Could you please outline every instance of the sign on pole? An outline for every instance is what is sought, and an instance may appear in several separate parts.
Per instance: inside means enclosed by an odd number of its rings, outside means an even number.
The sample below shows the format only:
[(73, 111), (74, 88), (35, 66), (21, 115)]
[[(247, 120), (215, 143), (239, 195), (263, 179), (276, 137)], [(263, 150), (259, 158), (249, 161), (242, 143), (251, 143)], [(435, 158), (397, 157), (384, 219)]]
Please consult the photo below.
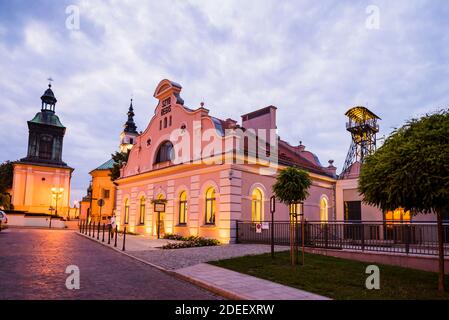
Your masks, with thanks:
[(97, 202), (98, 206), (100, 207), (104, 206), (105, 202), (104, 199), (98, 199)]
[(154, 202), (154, 211), (157, 212), (165, 212), (165, 202)]
[(271, 196), (270, 201), (270, 212), (273, 214), (275, 211), (275, 196)]

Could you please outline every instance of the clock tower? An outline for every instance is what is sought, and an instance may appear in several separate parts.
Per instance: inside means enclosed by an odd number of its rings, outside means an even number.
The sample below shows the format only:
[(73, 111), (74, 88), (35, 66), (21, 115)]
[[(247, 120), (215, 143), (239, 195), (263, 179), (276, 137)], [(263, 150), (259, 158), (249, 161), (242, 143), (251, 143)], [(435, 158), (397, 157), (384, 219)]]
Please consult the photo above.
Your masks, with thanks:
[(32, 213), (51, 213), (64, 216), (68, 213), (70, 197), (70, 181), (73, 170), (62, 160), (63, 140), (66, 130), (56, 113), (55, 107), (57, 102), (50, 83), (41, 98), (41, 110), (28, 122), (29, 136), (28, 141), (27, 156), (14, 163), (14, 170), (12, 202), (15, 210), (25, 211)]

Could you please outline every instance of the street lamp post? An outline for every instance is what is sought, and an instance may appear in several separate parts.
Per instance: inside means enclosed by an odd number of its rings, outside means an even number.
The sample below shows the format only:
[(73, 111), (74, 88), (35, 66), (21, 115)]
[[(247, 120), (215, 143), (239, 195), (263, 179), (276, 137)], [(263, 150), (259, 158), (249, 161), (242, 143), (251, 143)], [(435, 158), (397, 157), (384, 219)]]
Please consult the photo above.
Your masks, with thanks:
[(51, 188), (51, 190), (53, 199), (55, 199), (55, 215), (58, 216), (58, 200), (62, 198), (62, 194), (64, 190), (64, 188), (56, 188), (55, 187)]
[(77, 211), (79, 203), (79, 201), (75, 200), (74, 201), (74, 206), (75, 210), (74, 219), (78, 218), (77, 217)]

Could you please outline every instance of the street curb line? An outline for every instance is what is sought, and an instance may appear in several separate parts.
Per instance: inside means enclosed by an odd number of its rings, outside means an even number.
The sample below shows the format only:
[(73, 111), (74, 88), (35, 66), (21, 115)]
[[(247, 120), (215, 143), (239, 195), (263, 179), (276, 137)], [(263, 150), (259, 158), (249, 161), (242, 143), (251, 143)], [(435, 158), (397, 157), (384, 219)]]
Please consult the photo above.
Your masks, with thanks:
[(129, 254), (119, 249), (95, 239), (79, 232), (75, 232), (80, 236), (100, 244), (115, 251), (138, 261), (145, 264), (155, 268), (165, 273), (173, 276), (178, 279), (191, 283), (199, 287), (221, 296), (228, 299), (233, 300), (247, 300), (246, 298), (237, 294), (209, 284), (209, 283), (204, 282), (179, 273), (175, 271), (166, 269), (162, 267)]

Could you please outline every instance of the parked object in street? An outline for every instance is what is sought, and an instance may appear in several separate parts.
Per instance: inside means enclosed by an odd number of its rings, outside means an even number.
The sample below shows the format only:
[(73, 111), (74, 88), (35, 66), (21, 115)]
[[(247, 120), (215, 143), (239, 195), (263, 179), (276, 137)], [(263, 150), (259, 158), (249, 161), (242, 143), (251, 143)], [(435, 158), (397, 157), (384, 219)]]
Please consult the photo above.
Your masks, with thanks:
[(1, 224), (6, 224), (8, 223), (8, 219), (6, 214), (5, 212), (0, 210), (0, 218)]

